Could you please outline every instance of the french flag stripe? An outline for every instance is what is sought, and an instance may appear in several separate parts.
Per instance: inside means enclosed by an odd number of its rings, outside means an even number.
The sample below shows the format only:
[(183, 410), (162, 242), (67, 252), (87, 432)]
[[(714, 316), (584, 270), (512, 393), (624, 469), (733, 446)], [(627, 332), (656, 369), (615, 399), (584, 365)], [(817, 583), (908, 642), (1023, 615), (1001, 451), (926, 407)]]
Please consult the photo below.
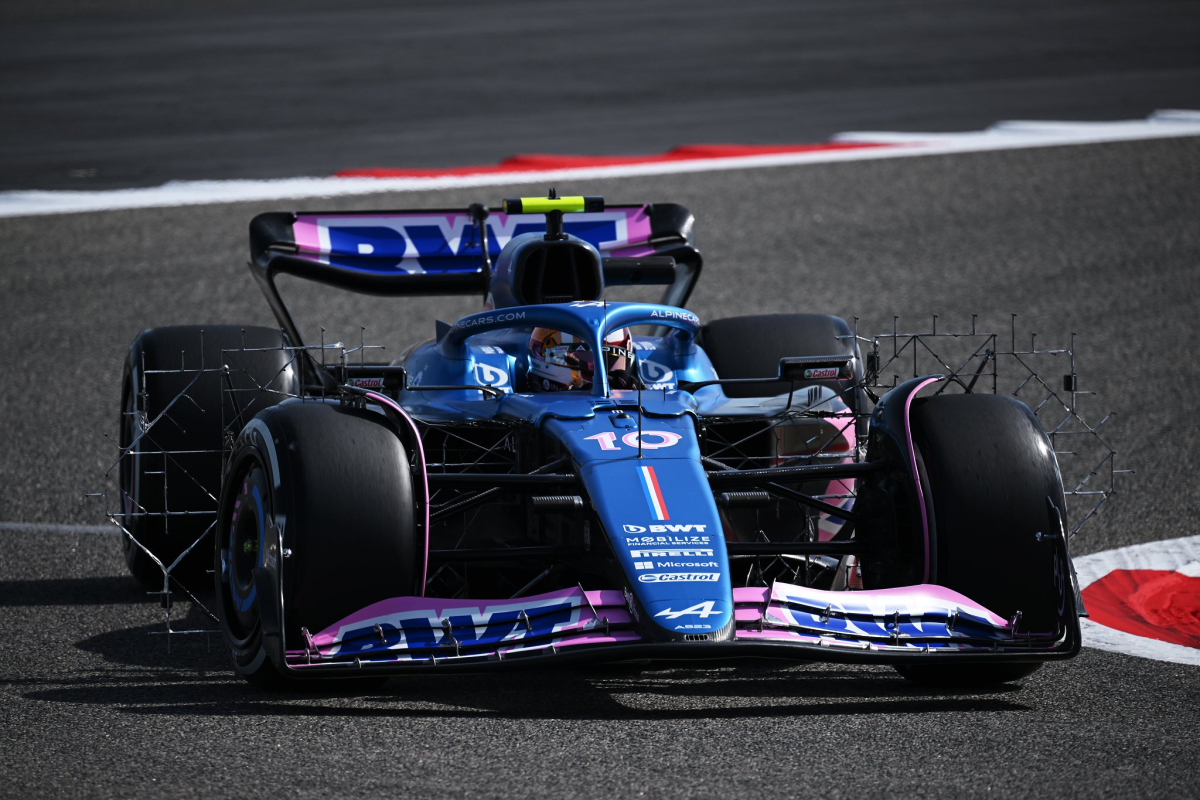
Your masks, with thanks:
[(657, 520), (661, 521), (670, 520), (668, 511), (653, 466), (642, 466), (640, 469), (643, 482), (643, 487), (646, 491), (647, 499), (656, 516)]

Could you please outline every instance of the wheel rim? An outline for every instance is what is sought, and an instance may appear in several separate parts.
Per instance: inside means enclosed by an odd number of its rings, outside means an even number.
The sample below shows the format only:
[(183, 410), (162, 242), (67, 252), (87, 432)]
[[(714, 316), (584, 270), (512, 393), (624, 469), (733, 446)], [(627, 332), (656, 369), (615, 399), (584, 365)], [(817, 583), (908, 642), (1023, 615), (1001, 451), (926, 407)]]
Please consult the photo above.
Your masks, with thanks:
[(265, 547), (266, 527), (265, 521), (269, 512), (269, 501), (265, 489), (265, 472), (256, 464), (246, 469), (240, 480), (240, 489), (230, 514), (226, 535), (222, 538), (221, 555), (221, 581), (224, 585), (219, 587), (227, 613), (225, 617), (232, 633), (239, 639), (249, 638), (259, 622), (254, 570), (262, 566)]

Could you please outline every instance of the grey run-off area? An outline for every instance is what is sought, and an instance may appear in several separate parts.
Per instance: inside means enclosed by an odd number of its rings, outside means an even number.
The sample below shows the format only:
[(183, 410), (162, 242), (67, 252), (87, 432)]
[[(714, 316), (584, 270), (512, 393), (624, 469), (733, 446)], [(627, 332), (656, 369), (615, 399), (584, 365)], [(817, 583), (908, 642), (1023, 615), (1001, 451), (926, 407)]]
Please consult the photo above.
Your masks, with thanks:
[(98, 189), (157, 185), (173, 180), (322, 176), (352, 168), (488, 165), (515, 153), (648, 154), (691, 143), (777, 144), (819, 142), (847, 130), (975, 131), (1003, 119), (1139, 120), (1156, 109), (1196, 108), (1200, 76), (1200, 14), (1189, 0), (1023, 0), (966, 4), (949, 0), (802, 0), (798, 2), (611, 2), (563, 6), (530, 0), (462, 3), (294, 0), (109, 0), (9, 0), (0, 11), (0, 189)]
[[(301, 796), (344, 794), (589, 796), (878, 795), (1195, 796), (1200, 672), (1189, 667), (1087, 650), (1075, 661), (1049, 666), (1016, 688), (986, 693), (922, 691), (884, 669), (826, 666), (774, 668), (707, 665), (635, 673), (609, 670), (393, 681), (366, 696), (263, 696), (231, 678), (215, 637), (175, 638), (170, 653), (159, 636), (160, 614), (125, 576), (114, 536), (0, 531), (0, 604), (10, 645), (0, 672), (0, 749), (9, 794), (202, 796), (275, 792)], [(704, 319), (744, 313), (818, 310), (859, 317), (864, 332), (889, 331), (893, 312), (919, 326), (937, 312), (940, 326), (1007, 326), (1011, 311), (1047, 345), (1079, 334), (1079, 373), (1096, 412), (1118, 411), (1111, 435), (1123, 464), (1137, 469), (1102, 515), (1074, 541), (1078, 553), (1194, 533), (1199, 492), (1187, 473), (1200, 444), (1194, 319), (1200, 307), (1200, 138), (580, 183), (562, 189), (626, 201), (677, 201), (693, 208), (707, 267), (691, 307)], [(254, 213), (289, 204), (244, 204), (0, 220), (9, 259), (0, 274), (0, 333), (8, 346), (0, 408), (9, 432), (0, 465), (0, 520), (94, 525), (101, 522), (99, 505), (83, 498), (113, 455), (121, 361), (126, 344), (142, 327), (189, 322), (272, 323), (245, 269), (247, 223)], [(300, 291), (299, 313), (345, 338), (362, 322), (377, 341), (396, 344), (432, 334), (433, 321), (476, 309), (476, 300), (378, 302)], [(338, 208), (457, 206), (546, 190), (543, 185), (304, 202)]]

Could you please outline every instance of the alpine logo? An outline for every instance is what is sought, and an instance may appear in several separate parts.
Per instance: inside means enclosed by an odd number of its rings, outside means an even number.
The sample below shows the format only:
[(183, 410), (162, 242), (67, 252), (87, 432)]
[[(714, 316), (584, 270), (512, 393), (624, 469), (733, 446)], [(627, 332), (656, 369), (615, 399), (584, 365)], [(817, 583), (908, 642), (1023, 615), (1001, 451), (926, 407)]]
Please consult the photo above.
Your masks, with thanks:
[(719, 615), (721, 612), (714, 609), (715, 602), (710, 600), (699, 603), (683, 610), (675, 611), (670, 607), (655, 614), (655, 618), (664, 617), (669, 620), (674, 620), (684, 616), (698, 616), (702, 619), (712, 616)]
[(657, 525), (641, 526), (629, 524), (623, 524), (624, 533), (639, 534), (650, 532), (651, 533), (704, 533), (707, 526), (706, 524), (677, 524)]
[(699, 322), (698, 316), (689, 312), (680, 310), (661, 309), (663, 310), (656, 310), (651, 313), (651, 318), (679, 319), (698, 326)]
[(639, 581), (645, 583), (690, 582), (715, 582), (719, 580), (720, 573), (706, 572), (708, 573), (656, 573), (642, 574), (637, 577)]

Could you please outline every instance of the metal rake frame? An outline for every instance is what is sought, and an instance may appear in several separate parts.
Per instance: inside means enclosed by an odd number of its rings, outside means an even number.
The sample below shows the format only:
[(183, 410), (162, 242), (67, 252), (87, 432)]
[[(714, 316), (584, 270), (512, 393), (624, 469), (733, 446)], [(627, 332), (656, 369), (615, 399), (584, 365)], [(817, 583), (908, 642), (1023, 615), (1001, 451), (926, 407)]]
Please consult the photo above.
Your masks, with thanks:
[[(181, 350), (179, 368), (146, 370), (144, 358), (139, 373), (140, 385), (137, 389), (144, 410), (149, 397), (147, 377), (151, 375), (178, 375), (188, 380), (184, 387), (172, 397), (154, 419), (148, 419), (145, 410), (122, 411), (122, 415), (136, 413), (135, 432), (128, 444), (113, 443), (119, 453), (103, 472), (104, 490), (88, 494), (101, 499), (106, 517), (131, 544), (143, 552), (162, 572), (162, 589), (146, 592), (149, 596), (158, 597), (163, 611), (164, 630), (150, 632), (166, 636), (168, 652), (172, 635), (209, 634), (218, 632), (211, 629), (175, 629), (172, 625), (173, 594), (176, 589), (186, 595), (193, 607), (214, 623), (218, 618), (188, 587), (173, 574), (183, 560), (213, 532), (218, 520), (219, 498), (205, 488), (203, 482), (179, 462), (178, 455), (221, 454), (221, 477), (222, 482), (236, 436), (246, 422), (245, 411), (255, 399), (265, 394), (301, 397), (275, 387), (275, 383), (288, 368), (298, 368), (297, 359), (313, 351), (336, 351), (344, 364), (348, 355), (363, 348), (347, 349), (342, 343), (260, 348), (243, 347), (222, 350), (221, 365), (209, 365), (205, 363), (204, 331), (200, 330), (199, 365), (190, 365), (187, 350)], [(222, 445), (220, 449), (194, 450), (138, 449), (144, 442), (154, 444), (153, 431), (157, 425), (179, 425), (170, 412), (183, 400), (201, 408), (190, 390), (207, 377), (223, 382), (222, 396), (230, 399), (234, 412), (228, 419), (226, 404), (221, 405)], [(173, 517), (211, 517), (211, 523), (168, 565), (130, 530), (126, 517), (157, 517), (163, 519), (164, 535), (169, 535)], [(151, 511), (136, 502), (120, 484), (120, 471), (125, 460), (135, 458), (162, 458), (161, 469), (145, 474), (160, 474), (163, 480), (163, 511)], [(287, 362), (263, 384), (245, 369), (230, 368), (232, 353), (277, 351), (290, 353)], [(190, 481), (202, 489), (211, 505), (200, 508), (175, 509), (169, 506), (171, 476), (178, 480)], [(241, 374), (253, 386), (239, 389), (232, 384), (233, 373)]]
[[(177, 630), (172, 627), (172, 588), (182, 591), (202, 614), (215, 622), (218, 617), (171, 573), (216, 528), (219, 498), (205, 490), (212, 506), (204, 509), (168, 509), (168, 480), (173, 465), (178, 478), (203, 484), (177, 462), (176, 455), (221, 452), (223, 478), (237, 433), (246, 422), (244, 410), (264, 393), (301, 397), (273, 387), (287, 367), (298, 368), (297, 360), (319, 352), (322, 374), (331, 352), (343, 366), (355, 352), (363, 362), (366, 350), (381, 347), (363, 343), (348, 349), (343, 342), (326, 343), (322, 327), (320, 345), (223, 349), (221, 366), (205, 365), (201, 330), (200, 365), (189, 368), (186, 351), (181, 351), (179, 369), (141, 369), (142, 408), (148, 396), (146, 377), (155, 373), (191, 376), (188, 382), (152, 421), (138, 410), (137, 432), (127, 446), (116, 445), (119, 454), (103, 473), (106, 490), (90, 494), (103, 499), (106, 517), (159, 567), (163, 576), (162, 589), (147, 593), (159, 597), (164, 613), (164, 631), (169, 651), (171, 635), (216, 633), (210, 629)], [(1002, 336), (977, 330), (977, 315), (972, 315), (970, 332), (938, 331), (936, 314), (928, 331), (901, 332), (898, 315), (893, 317), (893, 332), (868, 338), (858, 335), (858, 318), (854, 318), (853, 339), (867, 351), (867, 372), (861, 384), (845, 389), (843, 395), (862, 386), (874, 399), (906, 378), (940, 372), (947, 379), (937, 391), (1006, 393), (1026, 403), (1044, 425), (1062, 469), (1067, 498), (1086, 509), (1069, 533), (1069, 539), (1094, 517), (1117, 491), (1117, 477), (1133, 470), (1116, 468), (1116, 451), (1100, 433), (1116, 414), (1111, 411), (1093, 426), (1081, 414), (1080, 399), (1095, 393), (1079, 389), (1075, 365), (1075, 333), (1068, 348), (1039, 348), (1032, 333), (1028, 349), (1017, 347), (1016, 314), (1011, 316), (1008, 349), (1001, 349)], [(153, 513), (138, 505), (128, 514), (163, 517), (168, 532), (171, 517), (209, 515), (213, 522), (169, 565), (137, 538), (125, 523), (125, 505), (134, 501), (120, 487), (119, 470), (125, 458), (161, 456), (165, 510)], [(222, 450), (137, 450), (143, 440), (154, 442), (150, 432), (159, 424), (178, 424), (169, 413), (182, 401), (197, 403), (188, 391), (207, 375), (219, 376), (234, 412), (229, 420), (222, 403)], [(488, 444), (474, 442), (440, 425), (421, 425), (422, 439), (437, 430), (442, 434), (442, 450), (452, 437), (459, 444), (454, 458), (447, 452), (427, 466), (440, 471), (468, 471), (477, 466), (517, 468), (508, 455), (516, 450), (515, 427)], [(792, 405), (783, 414), (758, 420), (760, 426), (738, 440), (715, 440), (718, 451), (707, 456), (719, 461), (733, 458), (745, 469), (763, 458), (741, 449), (748, 440), (801, 417), (822, 416), (808, 406)], [(244, 370), (240, 371), (254, 386), (241, 389), (234, 387), (228, 354), (269, 350), (289, 352), (287, 363), (268, 381), (260, 383)], [(849, 458), (858, 462), (865, 458), (866, 424), (858, 428), (858, 446), (851, 454), (830, 452), (826, 449), (841, 437), (835, 435), (801, 458), (806, 461)], [(1040, 365), (1062, 357), (1068, 363), (1059, 389)], [(798, 580), (801, 567), (808, 576), (814, 556), (786, 564)], [(462, 492), (452, 491), (432, 508), (447, 508), (465, 497)], [(819, 495), (816, 499), (843, 500), (855, 496), (851, 493)], [(815, 538), (816, 511), (807, 515), (810, 538)], [(1014, 379), (1002, 374), (1001, 363), (1015, 371)], [(708, 426), (709, 435), (721, 428), (718, 419)], [(120, 510), (111, 508), (114, 494), (120, 499)], [(751, 569), (764, 567), (753, 558)]]
[[(1018, 346), (1017, 314), (1010, 315), (1010, 329), (1007, 337), (977, 329), (978, 315), (972, 314), (970, 332), (937, 331), (938, 316), (933, 314), (929, 331), (901, 332), (898, 316), (893, 316), (893, 332), (868, 338), (859, 337), (856, 317), (854, 337), (859, 344), (869, 346), (866, 387), (875, 396), (895, 386), (899, 381), (923, 374), (942, 373), (947, 380), (936, 391), (980, 392), (980, 387), (993, 394), (1005, 394), (1024, 402), (1039, 419), (1049, 438), (1064, 480), (1064, 492), (1070, 505), (1083, 510), (1067, 538), (1073, 538), (1101, 509), (1117, 491), (1117, 477), (1134, 471), (1117, 467), (1117, 451), (1100, 432), (1117, 414), (1111, 410), (1093, 425), (1082, 414), (1080, 399), (1096, 393), (1080, 389), (1075, 361), (1076, 335), (1071, 332), (1069, 347), (1037, 347), (1037, 333), (1029, 333), (1029, 347)], [(1061, 382), (1047, 380), (1050, 363), (1065, 361), (1065, 371), (1060, 371)], [(1001, 365), (1013, 371), (1011, 376), (1003, 372)], [(1010, 345), (1003, 349), (1005, 337)]]

